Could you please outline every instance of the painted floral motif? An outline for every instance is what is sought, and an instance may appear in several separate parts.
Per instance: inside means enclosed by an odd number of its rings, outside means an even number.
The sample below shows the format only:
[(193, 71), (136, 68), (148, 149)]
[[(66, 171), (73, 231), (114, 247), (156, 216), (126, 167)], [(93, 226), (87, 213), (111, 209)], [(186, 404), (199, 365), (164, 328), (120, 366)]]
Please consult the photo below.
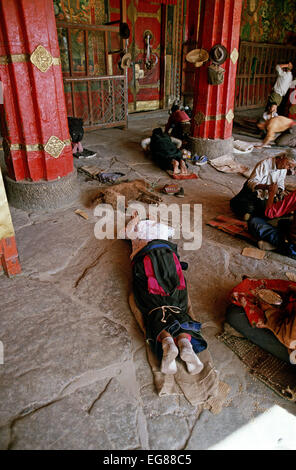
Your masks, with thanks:
[(242, 13), (241, 34), (241, 39), (246, 41), (272, 43), (276, 44), (281, 44), (289, 42), (289, 38), (295, 38), (296, 34), (295, 9), (295, 0), (283, 0), (280, 2), (277, 0), (244, 0)]
[(105, 20), (105, 15), (104, 0), (53, 0), (54, 4), (54, 8), (57, 19), (63, 21), (67, 21), (71, 23), (95, 23), (102, 24)]

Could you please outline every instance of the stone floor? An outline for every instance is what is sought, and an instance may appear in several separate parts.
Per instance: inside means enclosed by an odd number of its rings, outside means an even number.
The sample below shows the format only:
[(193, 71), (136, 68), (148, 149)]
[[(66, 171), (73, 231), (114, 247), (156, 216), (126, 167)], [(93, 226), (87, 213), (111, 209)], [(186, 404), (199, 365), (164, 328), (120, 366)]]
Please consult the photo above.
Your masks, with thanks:
[[(131, 282), (128, 241), (97, 240), (93, 234), (97, 217), (78, 200), (69, 208), (46, 213), (30, 213), (11, 207), (22, 270), (22, 274), (12, 279), (1, 276), (1, 316), (0, 339), (4, 346), (4, 364), (0, 366), (0, 449), (33, 449), (186, 450), (239, 448), (276, 449), (294, 449), (296, 405), (281, 398), (251, 375), (230, 349), (216, 339), (216, 334), (222, 329), (228, 293), (246, 274), (252, 277), (286, 278), (286, 271), (296, 271), (296, 261), (269, 252), (263, 261), (241, 256), (242, 249), (248, 244), (205, 225), (211, 218), (222, 213), (230, 214), (229, 199), (239, 191), (245, 179), (242, 175), (220, 173), (208, 164), (200, 168), (191, 167), (200, 174), (198, 180), (184, 181), (185, 199), (178, 199), (173, 196), (164, 196), (164, 202), (202, 204), (203, 218), (203, 236), (201, 249), (193, 251), (184, 250), (180, 239), (180, 254), (189, 264), (187, 276), (192, 304), (201, 321), (209, 325), (203, 331), (221, 379), (231, 387), (225, 406), (217, 415), (190, 405), (184, 397), (174, 396), (160, 398), (155, 391), (151, 370), (147, 361), (143, 336), (129, 308), (127, 297)], [(97, 151), (97, 156), (87, 162), (75, 161), (76, 166), (95, 163), (102, 168), (122, 171), (128, 179), (143, 178), (157, 186), (172, 182), (167, 174), (156, 167), (143, 153), (140, 146), (141, 139), (150, 135), (152, 128), (165, 125), (168, 116), (163, 111), (130, 116), (128, 129), (107, 129), (88, 133), (83, 142), (86, 147)], [(251, 168), (261, 159), (278, 151), (272, 148), (234, 157)], [(79, 174), (78, 178), (82, 194), (100, 184)], [(78, 207), (89, 214), (86, 220), (74, 212)], [(240, 135), (234, 137), (246, 140), (255, 140)]]

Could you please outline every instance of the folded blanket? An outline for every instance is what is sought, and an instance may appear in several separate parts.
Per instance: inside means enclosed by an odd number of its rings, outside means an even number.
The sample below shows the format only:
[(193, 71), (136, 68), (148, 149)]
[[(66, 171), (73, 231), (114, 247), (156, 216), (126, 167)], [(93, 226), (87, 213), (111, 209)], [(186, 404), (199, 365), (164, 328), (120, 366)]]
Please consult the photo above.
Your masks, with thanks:
[(236, 139), (233, 143), (233, 149), (234, 153), (248, 153), (252, 152), (254, 148), (254, 144), (251, 144), (253, 143), (237, 140)]
[[(207, 349), (199, 353), (199, 359), (203, 362), (204, 366), (203, 370), (197, 375), (190, 375), (187, 371), (183, 362), (177, 359), (177, 373), (174, 375), (163, 374), (160, 370), (160, 362), (146, 342), (146, 350), (148, 361), (154, 376), (154, 380), (157, 392), (159, 396), (176, 395), (184, 395), (189, 402), (194, 406), (201, 405), (215, 414), (220, 412), (230, 390), (229, 386), (223, 382), (219, 381), (218, 374), (213, 365), (211, 355)], [(129, 297), (129, 303), (131, 310), (135, 317), (145, 336), (145, 328), (141, 312), (137, 307), (135, 302), (133, 292)], [(195, 320), (192, 310), (190, 299), (188, 299), (189, 304), (188, 313)]]
[(249, 169), (248, 167), (238, 163), (233, 159), (232, 155), (227, 154), (211, 160), (208, 162), (218, 171), (220, 171), (226, 173), (239, 173), (243, 174), (247, 172)]

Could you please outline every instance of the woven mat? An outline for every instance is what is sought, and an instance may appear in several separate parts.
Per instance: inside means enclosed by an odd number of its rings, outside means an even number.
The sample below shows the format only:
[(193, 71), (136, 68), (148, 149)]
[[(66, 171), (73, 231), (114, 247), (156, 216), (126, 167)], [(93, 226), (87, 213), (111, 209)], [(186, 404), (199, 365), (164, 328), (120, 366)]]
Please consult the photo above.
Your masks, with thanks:
[(225, 323), (225, 330), (222, 334), (218, 334), (217, 338), (231, 349), (242, 361), (249, 370), (250, 373), (265, 384), (280, 396), (293, 402), (296, 402), (296, 368), (270, 354), (248, 340), (235, 330), (229, 325)]
[(257, 241), (255, 239), (248, 231), (247, 222), (225, 215), (220, 215), (206, 223), (211, 226), (217, 229), (225, 232), (235, 237), (246, 240), (252, 243), (257, 245)]

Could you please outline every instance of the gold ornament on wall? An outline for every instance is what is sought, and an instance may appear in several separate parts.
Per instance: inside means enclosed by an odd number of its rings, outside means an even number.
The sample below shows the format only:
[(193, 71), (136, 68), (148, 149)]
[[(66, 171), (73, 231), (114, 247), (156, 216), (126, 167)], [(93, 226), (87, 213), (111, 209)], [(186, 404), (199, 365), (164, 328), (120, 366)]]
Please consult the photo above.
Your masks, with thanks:
[(199, 111), (195, 114), (194, 119), (197, 125), (199, 125), (203, 122), (205, 121), (205, 116), (203, 112)]

